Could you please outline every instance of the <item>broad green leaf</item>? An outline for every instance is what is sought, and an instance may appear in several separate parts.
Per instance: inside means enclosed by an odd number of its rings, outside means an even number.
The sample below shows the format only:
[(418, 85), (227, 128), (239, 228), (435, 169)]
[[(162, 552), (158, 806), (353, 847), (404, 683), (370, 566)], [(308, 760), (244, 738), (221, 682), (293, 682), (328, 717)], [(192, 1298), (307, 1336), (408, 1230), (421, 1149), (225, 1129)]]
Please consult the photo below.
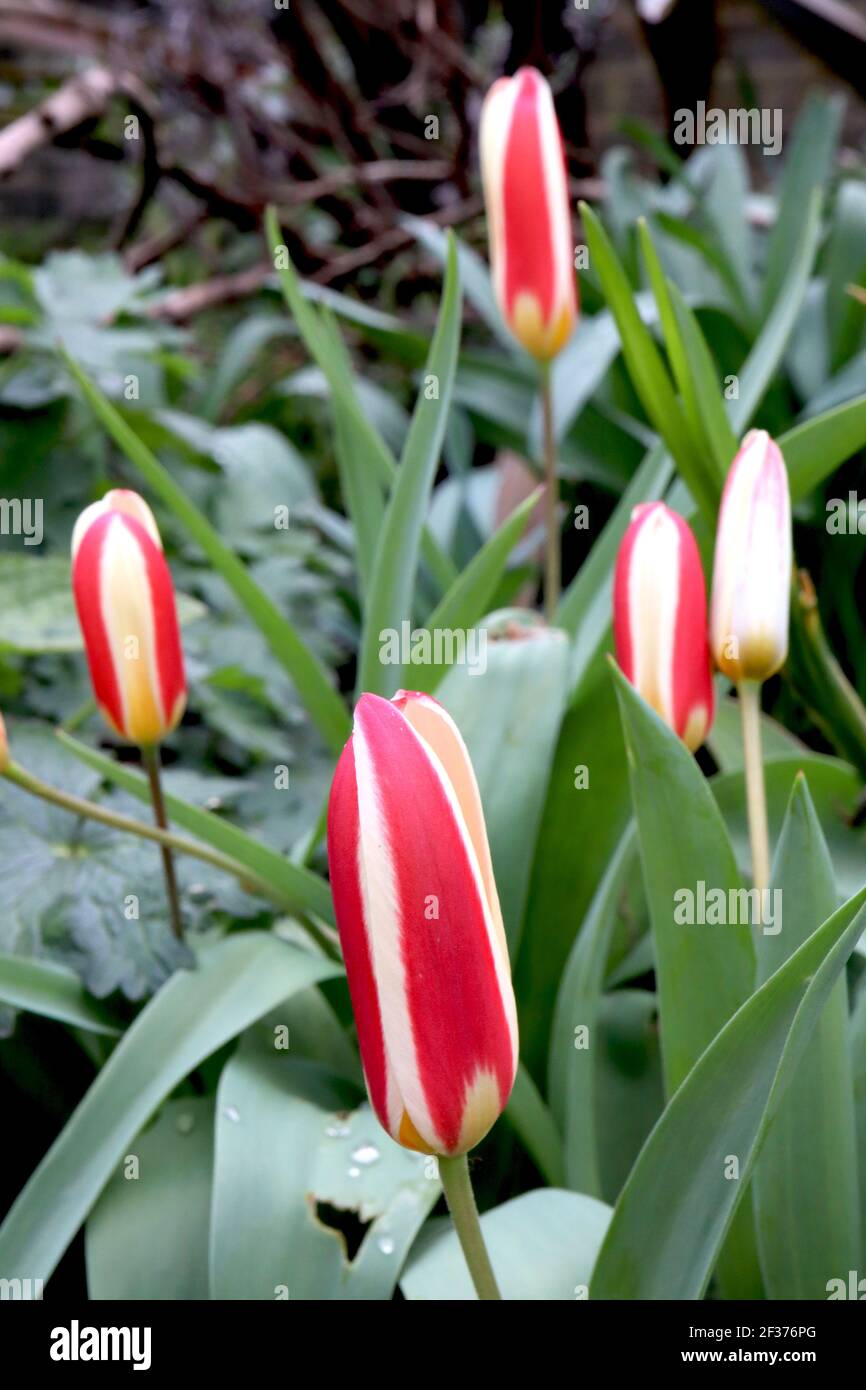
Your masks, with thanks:
[[(192, 1097), (168, 1102), (154, 1123), (133, 1139), (121, 1170), (114, 1173), (87, 1220), (85, 1235), (88, 1293), (90, 1300), (157, 1301), (191, 1301), (208, 1299), (208, 1236), (213, 1158), (214, 1101), (211, 1097)], [(133, 1156), (139, 1167), (134, 1175), (124, 1170)]]
[(385, 665), (380, 658), (380, 647), (385, 631), (400, 631), (402, 622), (411, 617), (423, 522), (443, 442), (457, 360), (461, 322), (461, 302), (456, 253), (451, 254), (445, 280), (438, 324), (399, 468), (390, 495), (382, 525), (367, 599), (358, 674), (358, 691), (391, 696), (402, 682), (402, 668), (398, 665)]
[(72, 359), (64, 355), (67, 365), (96, 416), (121, 450), (198, 544), (265, 636), (274, 654), (293, 679), (306, 709), (325, 740), (334, 751), (340, 750), (351, 729), (348, 713), (325, 668), (318, 658), (306, 645), (271, 598), (259, 587), (235, 552), (224, 543), (213, 527), (108, 400)]
[[(753, 1178), (756, 1224), (761, 1265), (768, 1297), (775, 1299), (825, 1299), (829, 1280), (857, 1267), (859, 1256), (859, 1197), (846, 981), (843, 974), (835, 983), (764, 1140)], [(803, 774), (798, 776), (777, 852), (773, 875), (775, 918), (772, 929), (762, 928), (757, 937), (758, 983), (764, 983), (837, 907), (833, 868)]]
[[(707, 745), (721, 773), (734, 772), (744, 767), (741, 712), (739, 702), (729, 697), (720, 697), (717, 689), (716, 710)], [(765, 761), (777, 758), (790, 758), (802, 753), (808, 755), (808, 751), (787, 729), (762, 712), (761, 719), (762, 754)]]
[[(496, 591), (512, 551), (522, 535), (539, 496), (537, 491), (522, 502), (483, 545), (455, 581), (425, 622), (425, 627), (432, 636), (437, 632), (467, 633), (479, 623)], [(423, 684), (426, 691), (431, 694), (447, 674), (448, 664), (434, 662), (425, 667)]]
[[(307, 868), (294, 863), (222, 817), (167, 792), (165, 799), (170, 822), (182, 828), (247, 867), (273, 890), (288, 911), (312, 912), (326, 921), (333, 922), (333, 910), (328, 886), (320, 877)], [(102, 777), (122, 788), (147, 805), (150, 801), (149, 785), (145, 776), (127, 764), (115, 761), (59, 730), (57, 736), (62, 745)]]
[(785, 295), (784, 283), (797, 254), (807, 209), (820, 198), (822, 187), (831, 176), (844, 106), (843, 99), (816, 91), (806, 98), (785, 159), (778, 192), (778, 214), (766, 248), (762, 311), (764, 315)]
[(519, 1062), (512, 1092), (504, 1113), (528, 1153), (532, 1158), (541, 1174), (552, 1187), (562, 1185), (565, 1176), (562, 1141), (554, 1119), (526, 1068)]
[(610, 308), (618, 325), (626, 364), (644, 409), (653, 426), (666, 442), (688, 486), (701, 506), (711, 510), (714, 505), (715, 485), (707, 466), (693, 445), (685, 415), (677, 398), (659, 352), (634, 303), (632, 288), (601, 223), (589, 207), (581, 202), (581, 209), (593, 266), (600, 279)]
[(669, 285), (645, 219), (641, 218), (638, 223), (638, 237), (643, 259), (657, 306), (666, 348), (674, 380), (679, 391), (694, 446), (700, 448), (704, 443), (704, 428), (698, 404), (697, 391), (688, 352), (677, 317)]
[(836, 196), (826, 252), (826, 309), (831, 351), (831, 371), (841, 366), (856, 352), (862, 342), (864, 327), (864, 309), (848, 292), (848, 286), (854, 282), (863, 285), (866, 272), (866, 188), (859, 179), (847, 179), (840, 186)]
[(96, 1033), (116, 1036), (121, 1030), (107, 1008), (88, 995), (74, 972), (52, 962), (30, 957), (2, 954), (0, 958), (0, 1001), (8, 1005)]
[[(354, 1096), (313, 1063), (305, 1066), (275, 1048), (273, 1034), (260, 1027), (249, 1031), (222, 1074), (218, 1091), (210, 1255), (211, 1297), (218, 1299), (389, 1299), (410, 1244), (440, 1192), (425, 1157), (397, 1146), (382, 1129), (367, 1104), (353, 1111)], [(343, 1236), (316, 1210), (318, 1205), (348, 1212), (369, 1225), (355, 1259), (349, 1264)]]
[[(585, 1298), (590, 1275), (610, 1217), (610, 1208), (595, 1198), (552, 1188), (527, 1192), (481, 1215), (481, 1226), (503, 1299), (517, 1301), (555, 1300), (566, 1301)], [(476, 1296), (454, 1230), (447, 1224), (418, 1245), (400, 1282), (408, 1300), (474, 1300)]]
[(250, 931), (225, 939), (203, 952), (196, 970), (177, 972), (137, 1017), (8, 1212), (0, 1231), (0, 1276), (48, 1278), (143, 1125), (179, 1082), (192, 1070), (260, 1016), (296, 991), (340, 973), (339, 967), (260, 932)]
[[(765, 760), (764, 773), (771, 844), (778, 838), (785, 817), (791, 785), (799, 772), (805, 773), (834, 867), (838, 901), (850, 897), (866, 883), (866, 832), (856, 822), (862, 791), (862, 780), (851, 766), (837, 759), (803, 750)], [(745, 872), (750, 861), (745, 785), (742, 770), (737, 770), (712, 777), (709, 785), (725, 820), (738, 863)]]
[(500, 638), (487, 627), (481, 631), (487, 638), (485, 667), (454, 666), (439, 688), (438, 696), (457, 724), (468, 747), (480, 789), (507, 938), (512, 957), (518, 953), (526, 907), (532, 860), (565, 699), (569, 646), (562, 633), (540, 627), (518, 628), (516, 624)]
[(668, 1095), (673, 1095), (702, 1052), (750, 993), (754, 974), (754, 948), (747, 923), (709, 924), (677, 922), (677, 915), (685, 916), (689, 892), (696, 912), (699, 891), (721, 890), (726, 896), (741, 889), (741, 881), (724, 822), (710, 790), (692, 755), (661, 719), (649, 708), (617, 668), (613, 672), (625, 738), (644, 877), (655, 943), (662, 1032), (662, 1049)]
[[(782, 264), (783, 277), (780, 283), (778, 295), (772, 298), (772, 308), (767, 309), (761, 330), (739, 374), (739, 396), (730, 402), (730, 421), (737, 437), (744, 433), (758, 408), (782, 360), (805, 297), (820, 238), (821, 229), (820, 216), (821, 199), (820, 190), (816, 189), (798, 208), (796, 234)], [(769, 275), (765, 286), (771, 284)]]
[[(645, 1145), (619, 1199), (589, 1289), (591, 1299), (682, 1300), (702, 1298), (737, 1206), (745, 1190), (765, 1133), (833, 989), (864, 926), (866, 892), (859, 893), (829, 918), (741, 1008), (724, 1026), (675, 1093)], [(732, 1157), (738, 1164), (739, 1179), (730, 1178)]]
[(553, 758), (540, 827), (537, 834), (520, 949), (513, 964), (520, 1022), (522, 1058), (538, 1082), (546, 1077), (546, 1054), (552, 1022), (551, 1010), (572, 945), (608, 863), (626, 827), (629, 817), (628, 779), (620, 723), (603, 663), (582, 686), (579, 695), (563, 719)]
[[(614, 1204), (645, 1142), (665, 1105), (659, 1032), (657, 996), (645, 988), (614, 988), (600, 996), (595, 1031), (594, 1118), (602, 1199)], [(654, 968), (651, 959), (646, 969)]]
[(840, 465), (866, 445), (866, 393), (795, 426), (777, 438), (787, 464), (792, 501), (796, 502), (805, 497)]
[[(607, 960), (621, 891), (627, 876), (633, 872), (637, 849), (636, 834), (633, 825), (624, 835), (601, 882), (569, 956), (557, 997), (551, 1039), (549, 1066), (549, 1092), (552, 1105), (563, 1129), (567, 1183), (571, 1189), (600, 1197), (603, 1193), (599, 1168), (594, 1078), (597, 1052), (597, 1020)], [(587, 1046), (578, 1046), (578, 1029), (586, 1029)]]

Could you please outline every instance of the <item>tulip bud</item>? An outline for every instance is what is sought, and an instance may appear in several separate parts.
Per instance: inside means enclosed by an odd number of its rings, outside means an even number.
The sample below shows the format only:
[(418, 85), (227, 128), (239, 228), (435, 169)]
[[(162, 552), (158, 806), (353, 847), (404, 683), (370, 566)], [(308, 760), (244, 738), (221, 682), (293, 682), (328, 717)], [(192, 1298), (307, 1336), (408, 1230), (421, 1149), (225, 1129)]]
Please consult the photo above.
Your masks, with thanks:
[(517, 340), (534, 357), (547, 361), (559, 352), (572, 333), (577, 318), (577, 297), (570, 209), (563, 145), (549, 85), (534, 68), (524, 67), (512, 78), (501, 78), (490, 89), (483, 104), (480, 127), (481, 164), (489, 227), (492, 276), (500, 311)]
[(82, 513), (74, 528), (72, 542), (72, 575), (75, 600), (95, 696), (105, 720), (122, 737), (141, 746), (158, 743), (178, 725), (186, 703), (186, 684), (173, 587), (153, 513), (141, 497), (129, 490), (114, 490)]
[(716, 666), (735, 683), (743, 680), (764, 681), (781, 667), (787, 656), (792, 559), (791, 513), (787, 471), (780, 449), (765, 431), (753, 431), (745, 437), (728, 473), (718, 518), (711, 602), (710, 643)]
[(1, 714), (0, 717), (0, 775), (4, 775), (10, 765), (10, 755), (5, 723)]
[(706, 590), (699, 552), (693, 533), (684, 519), (661, 502), (636, 506), (617, 555), (614, 586), (614, 629), (617, 660), (624, 673), (642, 696), (693, 752), (704, 742), (713, 721), (714, 697), (707, 633)]
[(391, 702), (367, 693), (356, 706), (353, 733), (338, 762), (329, 800), (328, 852), (332, 890), (368, 1092), (381, 1124), (396, 1141), (411, 1149), (448, 1156), (465, 1153), (482, 1139), (505, 1106), (514, 1081), (518, 1052), (517, 1024), (506, 942), (477, 784), (464, 742), (446, 711), (428, 695), (399, 692)]

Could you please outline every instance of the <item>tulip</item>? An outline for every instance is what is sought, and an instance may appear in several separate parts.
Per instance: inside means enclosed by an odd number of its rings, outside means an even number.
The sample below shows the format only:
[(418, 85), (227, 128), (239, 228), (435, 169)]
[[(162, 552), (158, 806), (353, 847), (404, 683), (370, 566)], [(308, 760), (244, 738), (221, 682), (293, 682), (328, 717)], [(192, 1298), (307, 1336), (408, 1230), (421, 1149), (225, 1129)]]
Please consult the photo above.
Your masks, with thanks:
[(791, 515), (787, 471), (780, 449), (765, 431), (754, 430), (746, 436), (729, 470), (721, 503), (716, 540), (711, 606), (710, 639), (713, 657), (719, 669), (732, 680), (762, 682), (780, 669), (787, 656), (792, 559)]
[(483, 104), (480, 127), (481, 163), (490, 234), (493, 282), (500, 310), (512, 333), (529, 353), (544, 362), (555, 356), (570, 337), (578, 315), (572, 231), (563, 145), (548, 82), (533, 68), (521, 68), (513, 78), (498, 79), (488, 93)]
[(614, 626), (616, 653), (620, 668), (638, 691), (693, 752), (704, 742), (713, 721), (714, 697), (707, 632), (706, 591), (700, 557), (694, 535), (685, 520), (661, 502), (636, 506), (617, 555), (614, 586)]
[(154, 517), (143, 499), (129, 490), (114, 490), (82, 513), (74, 529), (72, 543), (72, 575), (75, 600), (95, 696), (106, 721), (122, 738), (145, 747), (157, 744), (179, 724), (186, 703), (186, 683), (172, 582)]
[(477, 784), (461, 734), (445, 710), (428, 695), (400, 691), (391, 701), (366, 693), (357, 704), (352, 734), (338, 762), (330, 796), (328, 819), (328, 855), (333, 896), (369, 1098), (384, 1128), (400, 1145), (447, 1159), (464, 1154), (481, 1140), (504, 1108), (515, 1078), (518, 1050), (516, 1015), (507, 948)]

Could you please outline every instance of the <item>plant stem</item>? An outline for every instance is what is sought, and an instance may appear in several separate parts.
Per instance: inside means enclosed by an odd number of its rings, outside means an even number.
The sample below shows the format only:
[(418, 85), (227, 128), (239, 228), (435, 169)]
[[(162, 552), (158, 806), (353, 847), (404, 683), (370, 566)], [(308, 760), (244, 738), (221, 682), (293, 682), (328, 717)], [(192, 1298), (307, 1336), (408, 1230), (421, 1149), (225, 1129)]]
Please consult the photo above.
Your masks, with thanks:
[(489, 1258), (481, 1229), (469, 1172), (466, 1154), (451, 1158), (439, 1157), (438, 1166), (444, 1194), (473, 1283), (480, 1300), (500, 1300), (501, 1296)]
[(261, 896), (298, 919), (330, 958), (341, 960), (337, 934), (315, 923), (307, 913), (300, 912), (291, 900), (283, 899), (278, 890), (241, 862), (188, 838), (110, 810), (86, 799), (61, 791), (32, 774), (13, 761), (3, 775), (21, 789), (76, 816), (102, 824), (123, 833), (128, 833), (207, 863), (237, 879), (246, 891)]
[(763, 764), (762, 760), (760, 719), (761, 713), (760, 696), (761, 686), (758, 682), (743, 680), (738, 684), (738, 694), (741, 712), (748, 818), (751, 850), (753, 886), (761, 891), (769, 887), (770, 875), (770, 854)]
[[(168, 830), (168, 824), (161, 782), (161, 764), (159, 748), (156, 744), (141, 748), (142, 759), (149, 781), (155, 821), (159, 829)], [(172, 932), (179, 941), (183, 939), (183, 929), (173, 855), (170, 845), (162, 842), (161, 851)]]
[(553, 622), (559, 602), (561, 586), (560, 536), (559, 525), (559, 490), (557, 474), (557, 449), (553, 418), (550, 363), (543, 363), (541, 370), (541, 381), (540, 386), (543, 422), (543, 442), (545, 487), (546, 555), (544, 595), (546, 616), (549, 623)]

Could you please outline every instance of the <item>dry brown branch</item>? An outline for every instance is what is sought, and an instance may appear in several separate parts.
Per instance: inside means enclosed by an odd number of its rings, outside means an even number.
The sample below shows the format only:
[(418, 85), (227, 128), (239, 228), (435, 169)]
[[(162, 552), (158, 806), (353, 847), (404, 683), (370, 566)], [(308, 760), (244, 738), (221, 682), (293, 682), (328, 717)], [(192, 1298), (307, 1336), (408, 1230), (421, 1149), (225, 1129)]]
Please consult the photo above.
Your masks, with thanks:
[(0, 177), (7, 177), (38, 149), (102, 113), (112, 95), (118, 88), (119, 80), (104, 67), (93, 67), (80, 76), (71, 80), (36, 107), (7, 126), (0, 134)]

